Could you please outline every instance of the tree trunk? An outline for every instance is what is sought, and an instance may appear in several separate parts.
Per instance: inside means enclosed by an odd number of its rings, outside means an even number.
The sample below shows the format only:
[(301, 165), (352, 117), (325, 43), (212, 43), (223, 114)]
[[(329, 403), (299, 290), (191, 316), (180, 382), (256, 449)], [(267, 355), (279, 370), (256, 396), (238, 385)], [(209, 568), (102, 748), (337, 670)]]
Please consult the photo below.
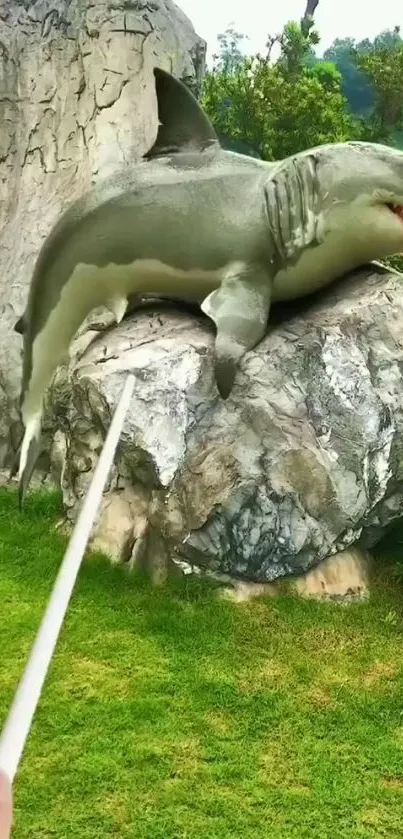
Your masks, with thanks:
[(304, 14), (302, 20), (306, 20), (310, 18), (313, 18), (314, 14), (319, 3), (319, 0), (307, 0), (307, 2)]

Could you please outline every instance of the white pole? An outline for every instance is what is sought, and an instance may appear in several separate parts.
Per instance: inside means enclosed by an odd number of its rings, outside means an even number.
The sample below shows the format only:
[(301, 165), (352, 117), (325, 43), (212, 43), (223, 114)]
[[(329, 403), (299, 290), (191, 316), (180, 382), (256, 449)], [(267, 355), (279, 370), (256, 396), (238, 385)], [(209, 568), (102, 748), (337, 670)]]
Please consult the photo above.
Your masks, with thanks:
[(24, 673), (18, 687), (7, 719), (0, 738), (0, 771), (4, 771), (12, 784), (25, 745), (46, 676), (63, 622), (100, 503), (122, 430), (134, 387), (134, 376), (130, 374), (127, 378), (118, 404), (115, 411), (90, 487), (86, 496), (63, 560), (44, 616), (38, 632)]

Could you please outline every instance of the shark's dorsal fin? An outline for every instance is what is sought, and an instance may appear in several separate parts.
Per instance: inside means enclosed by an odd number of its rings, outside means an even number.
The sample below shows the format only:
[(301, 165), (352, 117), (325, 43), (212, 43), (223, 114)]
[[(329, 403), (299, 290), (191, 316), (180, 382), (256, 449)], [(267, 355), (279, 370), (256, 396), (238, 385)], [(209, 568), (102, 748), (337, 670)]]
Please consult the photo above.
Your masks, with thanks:
[(196, 98), (184, 83), (169, 73), (159, 68), (154, 68), (159, 125), (156, 141), (149, 151), (144, 154), (144, 158), (149, 159), (164, 155), (179, 153), (187, 151), (202, 151), (207, 148), (216, 146), (217, 150), (221, 148), (218, 138), (210, 121), (202, 109)]

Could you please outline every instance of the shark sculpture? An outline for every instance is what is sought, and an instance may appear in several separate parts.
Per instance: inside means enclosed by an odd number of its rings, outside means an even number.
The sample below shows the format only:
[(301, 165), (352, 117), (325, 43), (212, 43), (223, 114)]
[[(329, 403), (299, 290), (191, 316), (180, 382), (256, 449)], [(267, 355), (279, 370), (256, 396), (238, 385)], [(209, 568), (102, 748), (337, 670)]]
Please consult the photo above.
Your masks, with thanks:
[(168, 72), (154, 69), (159, 122), (156, 141), (139, 164), (99, 183), (67, 209), (44, 241), (34, 269), (26, 309), (15, 328), (23, 334), (23, 365), (21, 408), (25, 430), (19, 461), (20, 506), (26, 492), (39, 452), (43, 397), (57, 366), (63, 362), (76, 331), (90, 311), (100, 305), (108, 305), (118, 323), (124, 316), (129, 298), (163, 297), (197, 303), (216, 326), (214, 361), (216, 383), (223, 399), (230, 395), (240, 358), (259, 343), (266, 331), (271, 302), (296, 298), (313, 292), (357, 266), (403, 250), (403, 153), (385, 146), (360, 142), (323, 145), (271, 163), (223, 150), (211, 124), (192, 93)]

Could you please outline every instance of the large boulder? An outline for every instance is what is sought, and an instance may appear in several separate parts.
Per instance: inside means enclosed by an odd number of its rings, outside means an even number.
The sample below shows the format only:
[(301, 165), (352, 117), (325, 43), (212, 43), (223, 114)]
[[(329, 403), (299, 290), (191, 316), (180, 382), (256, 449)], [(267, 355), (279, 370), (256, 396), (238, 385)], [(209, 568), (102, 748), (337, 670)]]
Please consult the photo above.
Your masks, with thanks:
[(35, 3), (24, 0), (0, 0), (0, 385), (0, 467), (6, 464), (19, 443), (21, 427), (16, 406), (20, 384), (21, 358), (21, 338), (12, 329), (24, 309), (31, 272), (42, 242), (65, 207), (96, 181), (121, 167), (136, 162), (154, 141), (157, 129), (157, 118), (153, 70), (154, 65), (170, 70), (197, 89), (203, 77), (206, 45), (195, 33), (191, 23), (172, 0), (96, 0), (43, 0)]
[(362, 269), (311, 301), (304, 300), (272, 321), (267, 337), (244, 358), (230, 399), (221, 401), (214, 382), (212, 362), (213, 330), (207, 319), (165, 306), (149, 306), (107, 330), (87, 332), (76, 342), (71, 366), (59, 369), (49, 395), (46, 421), (50, 441), (56, 432), (52, 450), (54, 468), (59, 472), (67, 514), (73, 522), (87, 488), (126, 376), (131, 370), (136, 376), (135, 392), (92, 543), (122, 562), (177, 561), (244, 580), (267, 583), (290, 574), (302, 574), (322, 561), (355, 545), (371, 545), (403, 511), (403, 276), (374, 267)]

